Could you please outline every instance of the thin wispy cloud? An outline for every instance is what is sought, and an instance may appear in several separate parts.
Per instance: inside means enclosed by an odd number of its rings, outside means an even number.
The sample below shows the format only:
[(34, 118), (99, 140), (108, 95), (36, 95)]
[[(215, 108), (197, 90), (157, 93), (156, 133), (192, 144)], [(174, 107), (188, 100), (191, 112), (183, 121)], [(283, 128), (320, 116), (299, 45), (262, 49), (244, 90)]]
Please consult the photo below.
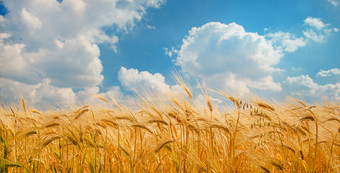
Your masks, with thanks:
[(337, 28), (332, 28), (331, 29), (330, 24), (324, 24), (321, 20), (320, 18), (307, 17), (304, 21), (305, 25), (307, 25), (311, 27), (312, 28), (303, 31), (304, 36), (308, 39), (318, 42), (322, 42), (333, 32), (337, 32), (340, 30)]
[(322, 70), (317, 73), (317, 76), (324, 77), (328, 77), (334, 75), (340, 75), (340, 69), (338, 68), (333, 68), (335, 69), (326, 70)]
[(287, 52), (295, 52), (298, 48), (305, 47), (307, 44), (308, 40), (305, 39), (307, 38), (301, 37), (297, 38), (293, 35), (291, 33), (279, 31), (280, 32), (270, 33), (266, 34), (265, 37), (269, 39), (273, 44), (277, 48)]
[(337, 32), (340, 30), (337, 28), (332, 28), (331, 29), (330, 24), (326, 24), (322, 22), (321, 18), (307, 17), (303, 22), (303, 24), (305, 28), (302, 32), (303, 36), (297, 37), (293, 34), (295, 33), (284, 32), (280, 31), (272, 33), (270, 32), (265, 35), (265, 37), (271, 41), (276, 48), (281, 49), (284, 51), (289, 52), (294, 52), (300, 48), (305, 47), (308, 43), (313, 42), (324, 42), (332, 33)]
[(337, 0), (328, 0), (329, 3), (336, 7), (339, 5), (339, 1)]

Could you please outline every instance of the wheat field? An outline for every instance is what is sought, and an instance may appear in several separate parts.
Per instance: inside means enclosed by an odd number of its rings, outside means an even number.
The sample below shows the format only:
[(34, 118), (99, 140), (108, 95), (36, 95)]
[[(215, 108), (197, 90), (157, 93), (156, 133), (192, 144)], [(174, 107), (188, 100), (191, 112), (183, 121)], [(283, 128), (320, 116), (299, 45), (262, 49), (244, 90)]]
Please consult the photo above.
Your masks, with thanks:
[(205, 94), (205, 104), (194, 104), (191, 90), (182, 84), (185, 94), (176, 97), (164, 96), (161, 102), (150, 102), (142, 98), (134, 107), (123, 105), (113, 99), (98, 97), (98, 102), (105, 102), (112, 106), (102, 107), (86, 106), (69, 109), (55, 109), (40, 111), (26, 106), (24, 98), (21, 104), (16, 107), (3, 106), (0, 110), (0, 143), (1, 161), (0, 168), (1, 172), (170, 172), (340, 172), (340, 106), (336, 103), (325, 103), (321, 105), (308, 105), (302, 101), (294, 100), (288, 103), (265, 102), (257, 98), (242, 100), (236, 98), (221, 91), (218, 91), (230, 105), (223, 108), (216, 109), (209, 96)]

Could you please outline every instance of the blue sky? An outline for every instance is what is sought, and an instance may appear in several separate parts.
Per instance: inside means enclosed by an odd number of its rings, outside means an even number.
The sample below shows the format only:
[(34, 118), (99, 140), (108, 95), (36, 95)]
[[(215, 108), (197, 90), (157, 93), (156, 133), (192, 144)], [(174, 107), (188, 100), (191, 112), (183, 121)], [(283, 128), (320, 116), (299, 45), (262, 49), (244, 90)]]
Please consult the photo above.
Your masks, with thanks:
[[(325, 100), (340, 101), (340, 31), (340, 0), (260, 1), (212, 0), (208, 1), (198, 0), (143, 0), (135, 1), (115, 0), (109, 1), (71, 0), (55, 1), (37, 0), (31, 1), (3, 0), (0, 9), (0, 93), (0, 102), (7, 104), (17, 103), (22, 96), (35, 107), (44, 104), (61, 105), (94, 103), (96, 95), (128, 97), (144, 89), (161, 92), (180, 92), (180, 88), (172, 79), (172, 71), (175, 69), (183, 75), (187, 81), (201, 80), (210, 88), (231, 91), (241, 97), (254, 93), (280, 100), (284, 100), (288, 96), (303, 98), (310, 102), (317, 102)], [(192, 88), (196, 88), (193, 81)]]

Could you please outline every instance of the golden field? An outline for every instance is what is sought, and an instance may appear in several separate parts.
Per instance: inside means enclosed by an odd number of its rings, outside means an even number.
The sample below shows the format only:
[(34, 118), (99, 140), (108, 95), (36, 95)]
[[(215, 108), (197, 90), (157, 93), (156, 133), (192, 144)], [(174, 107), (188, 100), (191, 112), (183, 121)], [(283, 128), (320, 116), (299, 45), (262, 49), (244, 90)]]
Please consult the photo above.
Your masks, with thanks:
[(336, 103), (326, 103), (322, 105), (309, 105), (301, 101), (294, 100), (288, 103), (265, 102), (257, 98), (252, 98), (245, 100), (240, 100), (219, 90), (220, 95), (224, 97), (229, 106), (217, 109), (212, 103), (209, 96), (204, 93), (205, 101), (202, 105), (193, 102), (192, 94), (189, 88), (182, 86), (186, 93), (181, 96), (174, 97), (168, 96), (160, 97), (162, 101), (152, 102), (141, 98), (134, 108), (121, 104), (113, 99), (109, 100), (100, 96), (98, 101), (111, 106), (86, 106), (69, 109), (59, 109), (40, 111), (26, 106), (25, 101), (16, 107), (3, 106), (0, 110), (0, 155), (1, 159), (0, 168), (1, 172), (300, 172), (340, 172), (340, 105)]

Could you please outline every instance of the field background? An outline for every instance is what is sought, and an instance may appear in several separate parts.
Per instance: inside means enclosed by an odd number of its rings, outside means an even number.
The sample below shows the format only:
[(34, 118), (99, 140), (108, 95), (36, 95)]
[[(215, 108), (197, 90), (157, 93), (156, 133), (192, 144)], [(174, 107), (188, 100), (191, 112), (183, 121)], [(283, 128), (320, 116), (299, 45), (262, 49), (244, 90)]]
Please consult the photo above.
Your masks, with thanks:
[(21, 104), (16, 107), (1, 107), (0, 112), (0, 132), (1, 172), (174, 172), (324, 172), (340, 172), (340, 135), (339, 104), (309, 105), (301, 101), (296, 100), (286, 103), (265, 102), (256, 97), (243, 101), (223, 92), (219, 92), (231, 104), (225, 108), (215, 109), (209, 96), (205, 93), (205, 104), (193, 104), (192, 93), (186, 86), (182, 85), (186, 95), (160, 97), (163, 101), (151, 102), (146, 99), (141, 99), (134, 107), (122, 105), (115, 100), (98, 97), (98, 102), (105, 102), (112, 106), (102, 107), (85, 106), (65, 110), (59, 109), (40, 111), (26, 106), (24, 98)]

